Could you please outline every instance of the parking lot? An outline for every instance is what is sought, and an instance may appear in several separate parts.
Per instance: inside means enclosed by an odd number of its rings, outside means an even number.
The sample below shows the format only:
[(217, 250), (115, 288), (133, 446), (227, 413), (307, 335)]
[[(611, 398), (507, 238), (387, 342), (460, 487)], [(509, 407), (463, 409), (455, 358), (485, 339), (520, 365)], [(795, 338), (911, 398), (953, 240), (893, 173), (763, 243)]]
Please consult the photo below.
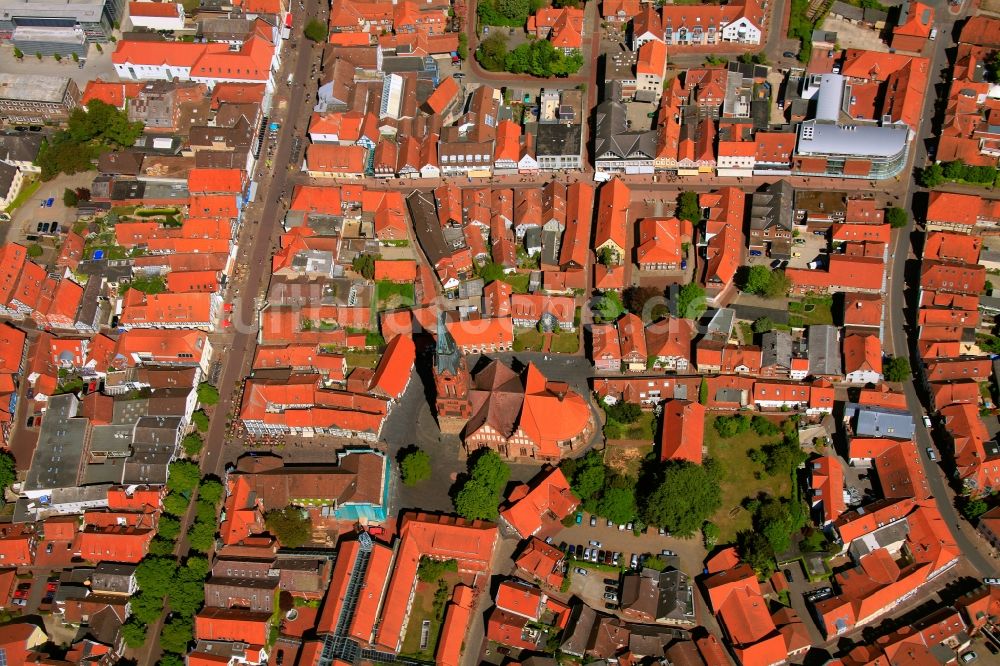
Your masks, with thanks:
[(792, 257), (789, 261), (789, 267), (798, 268), (807, 268), (809, 263), (821, 256), (828, 247), (826, 235), (819, 235), (804, 231), (804, 226), (799, 235), (793, 241)]

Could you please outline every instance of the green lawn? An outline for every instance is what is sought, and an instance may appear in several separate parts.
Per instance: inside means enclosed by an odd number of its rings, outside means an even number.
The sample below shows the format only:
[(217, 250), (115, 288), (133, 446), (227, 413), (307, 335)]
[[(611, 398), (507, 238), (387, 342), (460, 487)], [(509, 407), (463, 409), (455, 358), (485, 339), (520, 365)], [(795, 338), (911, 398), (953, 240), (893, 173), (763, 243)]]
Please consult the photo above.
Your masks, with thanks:
[(12, 202), (6, 207), (5, 212), (12, 213), (25, 203), (32, 196), (37, 192), (41, 185), (41, 181), (35, 180), (22, 186), (21, 190)]
[[(722, 506), (710, 520), (720, 527), (720, 544), (732, 542), (737, 532), (751, 527), (751, 515), (740, 506), (743, 499), (749, 496), (755, 496), (762, 491), (776, 497), (789, 497), (791, 490), (791, 479), (787, 476), (770, 477), (763, 473), (761, 466), (750, 461), (746, 454), (749, 449), (780, 441), (781, 435), (760, 437), (751, 430), (728, 439), (721, 438), (713, 426), (715, 416), (707, 416), (704, 435), (709, 457), (715, 459), (723, 473), (721, 481), (722, 493)], [(754, 477), (760, 471), (760, 480)]]
[(411, 283), (397, 283), (386, 280), (376, 282), (377, 290), (377, 296), (378, 306), (380, 310), (389, 309), (393, 309), (401, 307), (412, 307), (414, 303), (414, 285)]
[(789, 301), (788, 305), (789, 317), (789, 324), (795, 327), (833, 323), (832, 309), (833, 301), (832, 297), (826, 296), (813, 296), (804, 298), (800, 301)]
[(529, 329), (519, 328), (514, 330), (514, 351), (541, 351), (544, 343), (544, 336), (536, 329)]
[[(443, 621), (443, 613), (440, 618), (434, 614), (434, 597), (438, 587), (436, 583), (431, 584), (419, 582), (414, 598), (412, 608), (400, 654), (410, 655), (424, 660), (433, 660)], [(449, 601), (456, 584), (460, 583), (459, 573), (445, 571), (441, 578), (447, 583)], [(426, 649), (421, 650), (420, 645), (423, 620), (430, 620), (430, 627)]]
[(515, 293), (527, 294), (530, 277), (530, 273), (514, 273), (502, 276), (501, 280), (511, 285), (514, 292)]
[(346, 362), (349, 369), (360, 367), (374, 368), (378, 363), (381, 355), (377, 352), (363, 351), (345, 351)]
[(572, 354), (577, 352), (579, 348), (579, 335), (577, 331), (569, 331), (565, 332), (553, 333), (550, 352), (557, 353)]
[(604, 433), (608, 440), (648, 440), (651, 444), (654, 437), (653, 430), (656, 425), (655, 415), (650, 411), (643, 411), (636, 422), (628, 424), (622, 424), (609, 417), (604, 428)]

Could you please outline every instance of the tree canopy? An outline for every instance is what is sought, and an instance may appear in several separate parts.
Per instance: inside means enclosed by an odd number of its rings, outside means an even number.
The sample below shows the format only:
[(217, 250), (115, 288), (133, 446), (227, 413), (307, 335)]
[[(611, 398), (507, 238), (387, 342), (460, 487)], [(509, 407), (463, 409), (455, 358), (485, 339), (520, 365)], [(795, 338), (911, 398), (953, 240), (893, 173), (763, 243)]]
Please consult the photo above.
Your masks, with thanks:
[(325, 42), (328, 35), (328, 29), (326, 23), (318, 19), (314, 18), (309, 20), (304, 28), (303, 33), (306, 38), (317, 43)]
[(217, 504), (223, 496), (224, 492), (224, 488), (222, 484), (219, 480), (212, 478), (203, 478), (199, 485), (199, 499), (211, 504)]
[(164, 624), (160, 636), (160, 646), (166, 652), (181, 655), (186, 654), (188, 645), (193, 639), (193, 628), (192, 621), (188, 618), (174, 618)]
[(904, 382), (909, 380), (912, 376), (911, 367), (908, 359), (904, 357), (892, 357), (886, 360), (883, 365), (883, 373), (886, 380), (893, 382)]
[(431, 477), (430, 457), (426, 452), (419, 449), (414, 449), (406, 454), (403, 458), (400, 464), (400, 470), (403, 482), (407, 485), (414, 485)]
[(612, 487), (605, 490), (598, 504), (598, 514), (610, 520), (619, 525), (623, 525), (634, 520), (637, 514), (637, 506), (634, 486), (624, 485), (620, 487)]
[(907, 213), (903, 208), (897, 207), (890, 207), (886, 212), (885, 217), (892, 229), (905, 227), (909, 221), (909, 217)]
[(622, 294), (622, 304), (627, 311), (638, 316), (642, 316), (648, 305), (651, 311), (656, 304), (665, 304), (664, 294), (662, 290), (651, 286), (642, 287), (637, 285), (626, 287)]
[[(512, 50), (508, 50), (506, 36), (499, 32), (495, 32), (482, 41), (476, 52), (476, 58), (483, 67), (489, 71), (505, 71), (517, 74), (530, 74), (534, 76), (544, 78), (565, 76), (576, 73), (583, 65), (583, 55), (576, 50), (568, 56), (545, 39), (538, 39), (522, 43)], [(522, 2), (525, 0), (509, 0), (513, 2)], [(518, 25), (523, 25), (524, 21), (520, 21)]]
[(200, 471), (198, 465), (190, 461), (180, 460), (176, 460), (170, 464), (167, 484), (168, 490), (184, 493), (190, 493), (198, 485), (200, 478)]
[(485, 449), (470, 461), (469, 475), (454, 496), (455, 512), (468, 519), (483, 519), (492, 520), (497, 517), (501, 494), (510, 476), (510, 468), (495, 451)]
[(741, 267), (737, 272), (737, 286), (744, 292), (772, 299), (785, 296), (789, 290), (791, 285), (789, 279), (782, 270), (772, 270), (766, 266), (760, 265), (755, 265), (751, 267)]
[(8, 452), (4, 451), (0, 453), (0, 503), (2, 500), (4, 491), (12, 485), (16, 479), (16, 465), (14, 457)]
[(698, 195), (694, 192), (687, 191), (680, 193), (677, 203), (676, 217), (682, 220), (686, 220), (692, 223), (692, 225), (697, 225), (701, 222), (702, 216), (702, 211), (698, 199)]
[(699, 285), (693, 282), (683, 286), (678, 292), (677, 303), (677, 316), (682, 318), (695, 319), (700, 318), (707, 308), (705, 290)]
[(660, 482), (648, 497), (641, 504), (641, 510), (646, 523), (664, 528), (679, 536), (690, 536), (696, 533), (702, 525), (722, 504), (718, 474), (713, 465), (695, 465), (687, 461), (673, 460), (665, 462)]
[(95, 98), (84, 107), (78, 107), (71, 112), (65, 129), (56, 133), (42, 143), (36, 163), (41, 170), (41, 180), (50, 180), (60, 173), (72, 174), (92, 169), (95, 161), (103, 151), (132, 146), (142, 133), (143, 127), (142, 122), (129, 122), (126, 112)]
[(218, 403), (220, 396), (216, 387), (206, 382), (202, 382), (198, 385), (197, 392), (198, 400), (201, 404), (210, 406)]
[(312, 532), (312, 522), (309, 516), (296, 507), (289, 506), (282, 509), (277, 509), (267, 512), (265, 516), (265, 524), (270, 532), (278, 538), (282, 545), (291, 548), (296, 548), (310, 541)]

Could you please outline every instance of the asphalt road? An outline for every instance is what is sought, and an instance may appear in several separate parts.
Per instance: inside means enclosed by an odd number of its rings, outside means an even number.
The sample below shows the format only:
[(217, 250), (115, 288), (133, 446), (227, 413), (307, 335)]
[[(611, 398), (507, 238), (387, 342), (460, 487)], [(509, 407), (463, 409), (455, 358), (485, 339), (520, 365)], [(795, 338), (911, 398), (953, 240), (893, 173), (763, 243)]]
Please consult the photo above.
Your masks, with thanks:
[[(953, 494), (948, 487), (942, 468), (928, 458), (927, 449), (933, 445), (933, 440), (921, 417), (924, 411), (913, 380), (902, 385), (909, 409), (916, 416), (916, 441), (933, 496), (942, 515), (964, 557), (983, 576), (996, 576), (1000, 568), (980, 551), (977, 545), (979, 537), (971, 534), (973, 528), (961, 518), (954, 506)], [(892, 256), (888, 268), (889, 279), (886, 336), (886, 349), (894, 355), (910, 358), (912, 367), (916, 370), (922, 363), (907, 335), (907, 328), (913, 334), (915, 343), (916, 328), (907, 326), (907, 287), (919, 288), (917, 260), (908, 260), (909, 243), (915, 226), (912, 220), (910, 224), (896, 234)], [(935, 25), (938, 29), (938, 37), (933, 48), (929, 87), (926, 94), (919, 135), (915, 142), (913, 167), (920, 167), (926, 162), (926, 141), (934, 136), (935, 102), (947, 93), (938, 94), (937, 86), (948, 87), (950, 80), (950, 70), (946, 50), (954, 48), (955, 42), (953, 36), (956, 18), (948, 9), (946, 2), (939, 0), (931, 3), (936, 9)], [(904, 193), (902, 206), (912, 213), (914, 194), (922, 190), (911, 179)], [(907, 274), (908, 265), (912, 272)]]

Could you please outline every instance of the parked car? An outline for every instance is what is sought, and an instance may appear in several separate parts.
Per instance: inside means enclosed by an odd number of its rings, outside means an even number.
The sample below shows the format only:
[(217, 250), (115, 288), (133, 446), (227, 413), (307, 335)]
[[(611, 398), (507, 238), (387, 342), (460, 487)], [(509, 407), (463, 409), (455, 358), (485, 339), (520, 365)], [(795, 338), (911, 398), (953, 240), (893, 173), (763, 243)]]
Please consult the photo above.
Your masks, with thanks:
[(577, 525), (582, 524), (583, 516), (581, 512), (577, 512), (575, 521)]
[(626, 530), (631, 531), (633, 530), (634, 526), (633, 522), (628, 522), (626, 525)]
[(795, 238), (793, 241), (794, 244), (800, 245), (804, 245), (807, 241), (803, 238)]
[(613, 611), (618, 609), (618, 608), (617, 604), (613, 603), (605, 603), (605, 606), (606, 610), (610, 610)]
[(606, 586), (617, 586), (618, 582), (617, 579), (610, 578), (606, 578), (602, 580)]
[(781, 260), (777, 259), (775, 259), (775, 260), (771, 262), (770, 266), (772, 269), (776, 269), (780, 268), (781, 264)]
[(597, 517), (592, 515), (590, 518), (590, 526), (592, 527), (596, 527), (597, 525)]
[(606, 527), (612, 527), (613, 525), (613, 521), (609, 519), (607, 519), (606, 523)]
[(626, 528), (625, 524), (619, 524), (618, 526), (618, 530), (621, 531), (625, 531), (626, 529)]
[(601, 546), (601, 542), (597, 540), (589, 540), (589, 545), (593, 547), (600, 548)]
[(603, 563), (605, 559), (606, 553), (603, 549), (598, 551), (598, 556), (597, 561), (601, 563)]
[(986, 585), (1000, 585), (1000, 578), (984, 578), (982, 582)]
[(621, 553), (619, 552), (614, 552), (613, 554), (612, 561), (612, 565), (617, 566), (619, 565), (619, 562), (621, 557)]
[(931, 419), (926, 413), (923, 417), (923, 422), (925, 427), (928, 428), (932, 428), (932, 423)]
[(677, 555), (674, 551), (666, 549), (665, 549), (661, 551), (661, 556), (671, 557)]
[(603, 595), (604, 600), (613, 601), (611, 602), (617, 601), (617, 595), (613, 593), (609, 592), (608, 592)]
[(788, 583), (792, 583), (794, 581), (794, 577), (792, 573), (792, 570), (786, 568), (783, 572), (786, 579)]
[(927, 451), (928, 458), (933, 462), (937, 462), (937, 455), (933, 448), (931, 447), (927, 447), (926, 451)]
[(15, 598), (12, 602), (14, 605), (23, 607), (27, 605), (27, 600), (22, 598)]
[(658, 533), (660, 536), (664, 536), (666, 535), (666, 531), (665, 528), (661, 527), (659, 528), (658, 529)]
[(967, 664), (975, 661), (978, 657), (977, 653), (973, 651), (969, 651), (961, 655), (961, 661)]
[(632, 569), (637, 569), (639, 564), (638, 560), (638, 556), (636, 554), (632, 554), (630, 561), (630, 565)]
[(589, 560), (590, 558), (591, 549), (586, 547), (583, 551), (583, 558), (581, 559)]
[(605, 588), (605, 592), (608, 593), (616, 593), (617, 591), (617, 586), (613, 585), (606, 585)]
[(588, 570), (584, 568), (580, 567), (578, 567), (574, 569), (575, 573), (581, 576), (587, 576), (588, 574)]
[(575, 557), (576, 553), (576, 549), (575, 545), (570, 544), (568, 550), (568, 556), (571, 557)]
[(783, 57), (789, 58), (793, 58), (796, 57), (796, 54), (790, 51), (786, 51), (783, 53)]
[(598, 550), (596, 549), (592, 549), (591, 552), (590, 556), (590, 560), (593, 564), (598, 562)]

